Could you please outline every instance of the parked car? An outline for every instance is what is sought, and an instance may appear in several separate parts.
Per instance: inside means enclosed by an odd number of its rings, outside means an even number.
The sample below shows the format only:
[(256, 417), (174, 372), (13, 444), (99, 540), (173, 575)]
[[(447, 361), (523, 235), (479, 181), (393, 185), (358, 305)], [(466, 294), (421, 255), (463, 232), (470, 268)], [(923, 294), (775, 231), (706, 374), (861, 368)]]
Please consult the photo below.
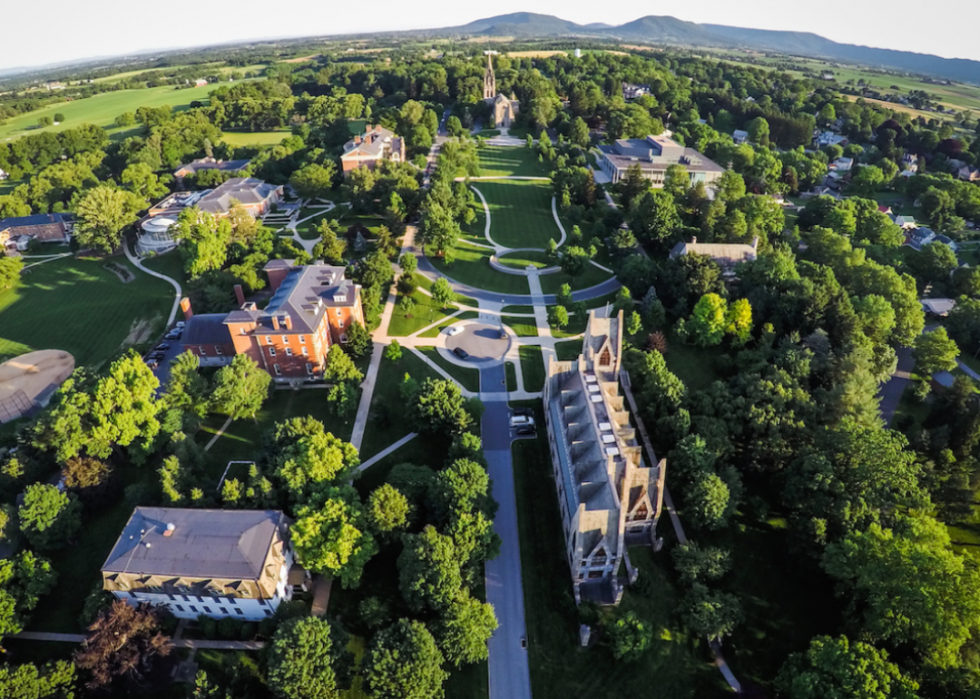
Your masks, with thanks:
[(446, 329), (446, 335), (453, 336), (461, 332), (462, 328), (458, 326), (452, 326)]
[(520, 427), (516, 430), (516, 434), (520, 436), (531, 435), (535, 435), (536, 431), (534, 427), (527, 426), (525, 427)]
[(159, 362), (165, 356), (163, 352), (155, 351), (147, 355), (147, 359), (151, 359)]
[(459, 358), (465, 360), (469, 358), (470, 354), (461, 348), (456, 348), (451, 351)]
[(158, 367), (159, 363), (157, 360), (148, 358), (145, 363), (150, 369), (154, 369)]
[(185, 326), (185, 321), (179, 321), (175, 323), (175, 328), (178, 329), (183, 330)]
[(501, 339), (505, 339), (507, 338), (507, 334), (504, 328), (502, 326), (499, 330), (499, 338)]
[(182, 331), (178, 329), (174, 329), (165, 335), (165, 340), (174, 340), (179, 339), (182, 335)]
[(533, 427), (535, 423), (532, 417), (525, 415), (516, 415), (511, 417), (510, 422), (510, 428)]
[(159, 351), (165, 351), (170, 349), (171, 345), (168, 343), (164, 342), (164, 343), (159, 344), (155, 349)]

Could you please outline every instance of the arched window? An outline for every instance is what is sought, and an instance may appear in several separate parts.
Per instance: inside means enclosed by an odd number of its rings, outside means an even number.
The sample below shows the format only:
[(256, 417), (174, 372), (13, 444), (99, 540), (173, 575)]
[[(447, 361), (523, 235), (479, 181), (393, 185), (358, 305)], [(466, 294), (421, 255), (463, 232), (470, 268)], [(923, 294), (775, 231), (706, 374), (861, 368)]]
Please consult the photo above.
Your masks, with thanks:
[(610, 366), (611, 362), (611, 353), (608, 348), (605, 348), (600, 355), (599, 362), (599, 366)]

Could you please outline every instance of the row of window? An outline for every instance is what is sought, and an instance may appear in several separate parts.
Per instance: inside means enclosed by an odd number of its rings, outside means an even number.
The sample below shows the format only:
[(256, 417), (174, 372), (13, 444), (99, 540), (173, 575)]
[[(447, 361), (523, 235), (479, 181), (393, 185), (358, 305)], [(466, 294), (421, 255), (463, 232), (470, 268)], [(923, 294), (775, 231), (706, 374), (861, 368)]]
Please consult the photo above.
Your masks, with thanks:
[[(276, 348), (273, 346), (268, 346), (269, 356), (276, 356)], [(286, 356), (293, 356), (292, 348), (287, 346), (284, 351)], [(301, 349), (302, 356), (307, 356), (309, 355), (307, 346), (303, 346)]]
[[(208, 606), (203, 606), (202, 609), (204, 614), (211, 614), (213, 610)], [(241, 608), (237, 607), (233, 609), (237, 615), (244, 616), (244, 612)], [(228, 610), (224, 607), (219, 607), (219, 612), (224, 615), (228, 615)], [(198, 613), (197, 607), (193, 605), (189, 605), (189, 610), (193, 613)], [(180, 612), (184, 612), (183, 606), (176, 603), (175, 608)], [(271, 610), (264, 610), (265, 616), (269, 617), (273, 614)]]
[[(276, 376), (282, 376), (281, 366), (276, 362), (273, 366), (273, 369)], [(308, 363), (306, 365), (306, 371), (308, 375), (312, 376), (314, 372), (313, 365), (314, 364)]]

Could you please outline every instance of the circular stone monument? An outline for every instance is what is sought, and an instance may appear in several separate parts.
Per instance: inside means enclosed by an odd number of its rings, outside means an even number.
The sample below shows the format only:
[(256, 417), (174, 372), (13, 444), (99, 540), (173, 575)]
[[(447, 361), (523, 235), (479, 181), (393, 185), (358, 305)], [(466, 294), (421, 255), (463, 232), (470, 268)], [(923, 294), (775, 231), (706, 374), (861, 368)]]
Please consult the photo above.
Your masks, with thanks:
[(510, 336), (506, 334), (501, 338), (501, 326), (479, 323), (467, 323), (458, 334), (448, 337), (446, 341), (446, 347), (450, 352), (457, 348), (461, 348), (470, 355), (469, 361), (494, 361), (502, 359), (508, 350), (511, 342)]
[(41, 350), (21, 355), (0, 364), (0, 423), (5, 423), (29, 414), (36, 409), (45, 406), (51, 395), (73, 372), (75, 365), (73, 356), (64, 350)]

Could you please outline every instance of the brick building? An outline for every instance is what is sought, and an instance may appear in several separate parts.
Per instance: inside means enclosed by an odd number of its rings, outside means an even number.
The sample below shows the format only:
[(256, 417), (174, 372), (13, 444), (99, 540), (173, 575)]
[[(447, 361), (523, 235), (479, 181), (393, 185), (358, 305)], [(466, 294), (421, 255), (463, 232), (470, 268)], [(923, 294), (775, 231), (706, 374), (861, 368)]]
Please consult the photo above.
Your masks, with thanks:
[(348, 330), (354, 322), (365, 324), (360, 298), (360, 286), (344, 277), (345, 268), (318, 264), (297, 266), (290, 260), (271, 260), (264, 268), (274, 295), (265, 309), (259, 310), (254, 303), (245, 303), (239, 286), (235, 288), (241, 308), (226, 314), (210, 314), (194, 315), (187, 300), (181, 303), (188, 321), (182, 339), (183, 346), (199, 357), (203, 366), (227, 365), (236, 354), (248, 354), (276, 380), (320, 380), (330, 346), (336, 343), (346, 344)]
[(13, 217), (0, 220), (0, 252), (15, 254), (19, 251), (25, 251), (30, 240), (36, 239), (43, 243), (67, 243), (70, 237), (71, 227), (69, 214), (51, 213), (20, 217)]
[(393, 162), (405, 162), (406, 156), (406, 145), (404, 139), (379, 125), (368, 127), (364, 135), (358, 135), (344, 145), (343, 152), (341, 156), (342, 170), (345, 176), (351, 171), (362, 165), (373, 171), (379, 161), (385, 160)]

